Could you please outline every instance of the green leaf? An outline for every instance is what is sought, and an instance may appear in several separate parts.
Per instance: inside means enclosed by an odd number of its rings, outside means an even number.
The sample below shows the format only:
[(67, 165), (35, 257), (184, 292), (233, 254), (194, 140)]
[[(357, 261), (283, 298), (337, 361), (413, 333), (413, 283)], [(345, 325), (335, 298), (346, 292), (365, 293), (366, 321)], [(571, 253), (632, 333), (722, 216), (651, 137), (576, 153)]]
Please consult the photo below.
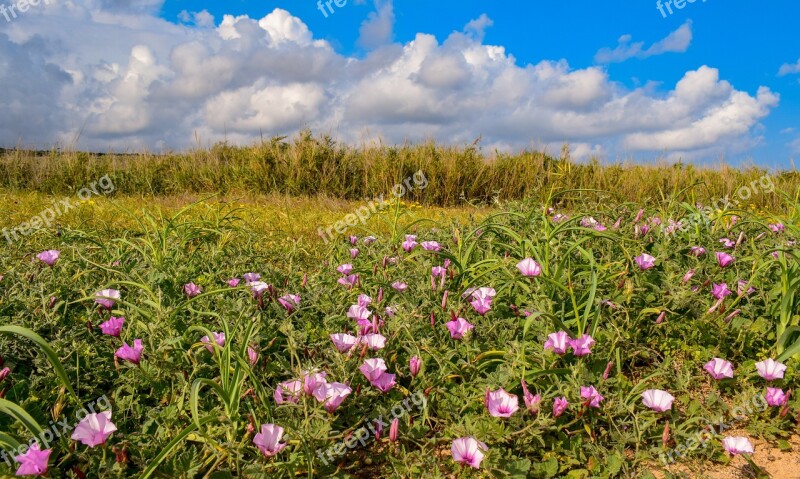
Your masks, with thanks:
[(73, 389), (68, 376), (57, 354), (48, 343), (40, 336), (31, 330), (23, 327), (15, 326), (2, 326), (0, 329), (0, 334), (18, 335), (34, 342), (46, 355), (48, 360), (52, 365), (65, 388), (69, 391), (73, 398), (77, 401), (78, 397)]

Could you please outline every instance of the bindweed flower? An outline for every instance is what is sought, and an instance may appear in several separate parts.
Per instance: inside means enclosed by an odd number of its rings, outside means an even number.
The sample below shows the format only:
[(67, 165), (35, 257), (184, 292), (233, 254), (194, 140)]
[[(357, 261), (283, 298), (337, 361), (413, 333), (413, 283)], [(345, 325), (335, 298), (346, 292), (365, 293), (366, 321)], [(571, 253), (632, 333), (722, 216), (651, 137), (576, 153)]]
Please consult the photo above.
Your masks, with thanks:
[(9, 375), (11, 371), (9, 367), (5, 367), (1, 369), (0, 370), (0, 383)]
[(417, 356), (413, 356), (409, 361), (409, 365), (410, 373), (412, 377), (416, 377), (419, 373), (422, 363), (421, 359)]
[(643, 253), (643, 254), (634, 258), (639, 268), (643, 271), (648, 270), (655, 266), (655, 258), (647, 253)]
[(363, 242), (365, 245), (369, 245), (375, 242), (378, 239), (374, 236), (368, 236), (364, 238), (363, 237)]
[(290, 313), (294, 311), (300, 304), (301, 299), (299, 295), (289, 294), (283, 296), (278, 299), (278, 303), (285, 309)]
[(243, 275), (243, 278), (246, 283), (253, 283), (257, 282), (261, 280), (261, 275), (256, 273), (251, 272)]
[(724, 322), (727, 323), (731, 322), (730, 321), (741, 313), (741, 310), (737, 309), (732, 312), (727, 316), (724, 318)]
[(552, 333), (548, 335), (548, 340), (544, 344), (544, 349), (553, 351), (555, 354), (562, 355), (566, 353), (568, 349), (569, 345), (569, 338), (567, 333), (563, 331), (560, 331), (556, 333)]
[(502, 388), (496, 391), (490, 392), (488, 388), (487, 388), (485, 396), (485, 405), (490, 415), (496, 417), (506, 418), (510, 417), (519, 409), (517, 396), (508, 393)]
[(331, 334), (330, 337), (336, 348), (340, 353), (346, 353), (355, 346), (358, 342), (358, 338), (349, 334), (341, 333), (336, 334)]
[(471, 304), (478, 314), (483, 315), (491, 309), (491, 303), (497, 292), (493, 288), (487, 287), (482, 287), (472, 292), (472, 299)]
[(362, 320), (368, 320), (371, 318), (372, 314), (367, 307), (359, 304), (351, 305), (346, 315), (348, 318), (353, 319), (357, 321)]
[(271, 424), (262, 424), (261, 426), (260, 433), (256, 434), (253, 439), (253, 443), (262, 453), (267, 458), (271, 457), (281, 452), (286, 447), (286, 443), (280, 443), (285, 430), (282, 427)]
[[(372, 298), (369, 296), (365, 294), (360, 294), (358, 297), (357, 302), (358, 306), (364, 307), (365, 308), (369, 306), (372, 302)], [(379, 291), (379, 299), (378, 301), (380, 302), (382, 295)]]
[(787, 366), (770, 358), (766, 360), (756, 363), (755, 365), (760, 376), (768, 381), (772, 381), (778, 379), (783, 379)]
[(335, 412), (345, 399), (353, 390), (345, 384), (335, 382), (333, 383), (324, 383), (317, 386), (314, 390), (313, 395), (319, 402), (323, 403), (323, 407), (330, 413)]
[(644, 392), (642, 395), (643, 404), (649, 408), (656, 412), (664, 412), (669, 410), (672, 408), (672, 404), (675, 398), (666, 391), (652, 389)]
[(372, 358), (366, 360), (359, 369), (369, 382), (374, 382), (383, 374), (387, 371), (387, 367), (383, 359), (379, 358)]
[(451, 453), (453, 460), (457, 463), (471, 467), (478, 470), (484, 457), (483, 451), (488, 451), (488, 447), (483, 443), (478, 441), (472, 437), (463, 437), (454, 440), (451, 446)]
[(140, 365), (141, 358), (143, 351), (142, 339), (134, 339), (132, 348), (125, 341), (123, 344), (115, 353), (116, 357), (122, 360), (130, 362), (136, 365)]
[(557, 418), (561, 416), (567, 409), (569, 405), (569, 403), (565, 397), (561, 397), (554, 400), (553, 411), (553, 416)]
[(727, 283), (722, 283), (718, 284), (714, 283), (712, 287), (712, 296), (717, 299), (720, 300), (732, 294), (732, 291), (728, 289)]
[(718, 241), (726, 248), (731, 249), (735, 248), (736, 244), (737, 243), (733, 241), (728, 238), (723, 238)]
[(337, 267), (337, 271), (343, 275), (348, 275), (352, 272), (353, 268), (353, 264), (344, 264)]
[(768, 225), (769, 229), (776, 233), (780, 233), (784, 231), (785, 227), (782, 223), (778, 222), (778, 223)]
[(522, 260), (516, 265), (522, 275), (526, 277), (535, 277), (540, 276), (542, 272), (542, 268), (536, 261), (531, 258), (527, 258)]
[(384, 393), (388, 392), (393, 388), (396, 383), (396, 375), (384, 371), (378, 378), (373, 381), (371, 381), (371, 385), (375, 387)]
[(538, 413), (541, 401), (541, 396), (538, 394), (534, 395), (529, 391), (526, 381), (522, 379), (521, 384), (523, 391), (523, 397), (524, 403), (528, 411), (534, 415)]
[[(360, 343), (367, 346), (371, 350), (376, 351), (384, 348), (386, 343), (386, 339), (383, 335), (375, 333), (370, 334), (366, 334), (360, 338)], [(375, 330), (374, 326), (372, 330)]]
[(41, 450), (38, 443), (33, 443), (25, 454), (18, 455), (14, 458), (20, 465), (15, 474), (18, 476), (41, 476), (46, 474), (48, 469), (48, 463), (52, 450)]
[(662, 311), (658, 316), (656, 319), (656, 324), (662, 324), (666, 318), (667, 311)]
[(591, 336), (583, 334), (580, 338), (568, 341), (570, 345), (573, 349), (573, 354), (578, 357), (585, 356), (591, 354), (591, 346), (595, 344), (595, 340)]
[(324, 372), (311, 372), (303, 371), (303, 386), (304, 392), (308, 395), (313, 395), (314, 390), (320, 385), (327, 383), (326, 376), (328, 375)]
[(113, 308), (117, 301), (121, 299), (121, 295), (120, 291), (112, 289), (105, 289), (100, 291), (95, 294), (95, 302), (105, 309), (110, 310)]
[(716, 380), (729, 379), (734, 378), (733, 367), (731, 362), (719, 358), (715, 358), (704, 365), (704, 369)]
[(746, 437), (727, 437), (722, 440), (722, 445), (724, 449), (732, 455), (736, 455), (746, 453), (752, 454), (754, 451), (753, 445), (751, 443)]
[(394, 418), (391, 423), (390, 427), (389, 436), (389, 441), (393, 443), (397, 441), (398, 440), (399, 430), (399, 418)]
[(734, 258), (730, 255), (726, 253), (722, 252), (716, 252), (715, 254), (718, 265), (722, 268), (728, 267), (734, 262)]
[(125, 321), (125, 317), (115, 317), (111, 316), (108, 320), (100, 324), (99, 327), (103, 334), (115, 337), (119, 337), (121, 333)]
[(695, 274), (695, 269), (691, 269), (687, 271), (687, 273), (683, 276), (682, 281), (683, 285), (684, 284), (690, 281), (691, 279)]
[(779, 388), (768, 387), (765, 397), (767, 404), (772, 407), (779, 407), (783, 406), (787, 403), (789, 398), (783, 390)]
[(355, 286), (358, 280), (358, 275), (347, 275), (338, 279), (338, 283), (350, 289)]
[(581, 387), (581, 397), (586, 400), (586, 406), (594, 408), (599, 408), (601, 403), (605, 398), (592, 386), (588, 387)]
[(259, 356), (257, 351), (252, 347), (250, 346), (249, 345), (247, 349), (248, 361), (251, 366), (255, 366), (257, 364)]
[(112, 414), (112, 410), (102, 412), (89, 414), (78, 423), (70, 439), (78, 441), (87, 446), (92, 448), (105, 443), (110, 435), (118, 429), (111, 420)]
[(706, 254), (706, 249), (702, 247), (698, 246), (694, 246), (690, 248), (690, 252), (693, 256), (698, 257), (703, 255)]
[(349, 238), (350, 244), (352, 245), (356, 245), (358, 240), (358, 237), (354, 235), (350, 235)]
[(569, 216), (559, 213), (551, 217), (551, 221), (555, 224), (557, 224), (568, 220)]
[(238, 287), (238, 286), (240, 283), (240, 279), (238, 278), (232, 278), (226, 281), (229, 287), (234, 288)]
[(405, 283), (400, 281), (396, 281), (391, 284), (391, 285), (394, 289), (401, 293), (407, 290), (409, 286)]
[(351, 258), (356, 259), (359, 254), (359, 250), (356, 248), (351, 248), (350, 251)]
[(191, 282), (186, 284), (183, 289), (185, 294), (189, 298), (194, 298), (202, 293), (201, 287)]
[[(216, 344), (220, 347), (224, 347), (226, 340), (225, 333), (212, 332), (212, 335)], [(201, 342), (206, 344), (206, 349), (212, 354), (214, 349), (208, 336), (204, 336), (201, 338)]]
[(60, 251), (56, 250), (49, 250), (41, 252), (37, 256), (37, 258), (48, 266), (53, 267), (60, 257)]
[(749, 287), (749, 282), (745, 280), (739, 280), (737, 283), (737, 290), (738, 296), (750, 295), (756, 291), (754, 287)]
[(613, 362), (609, 361), (607, 364), (606, 368), (602, 376), (603, 381), (607, 380), (608, 379), (614, 364)]
[(645, 210), (644, 209), (640, 209), (635, 217), (633, 221), (633, 223), (638, 223), (642, 218), (645, 212)]
[(397, 309), (395, 308), (397, 307), (387, 306), (384, 311), (388, 317), (393, 317), (396, 313)]
[(475, 325), (473, 325), (463, 318), (459, 317), (457, 319), (447, 322), (446, 325), (450, 333), (452, 339), (462, 339), (464, 335), (473, 329)]
[(280, 405), (288, 402), (297, 403), (304, 389), (303, 382), (299, 380), (290, 380), (278, 384), (274, 393), (274, 397), (276, 404)]
[(444, 267), (440, 266), (435, 266), (431, 268), (431, 277), (436, 278), (440, 277), (444, 278), (447, 272), (447, 271)]
[(250, 282), (246, 283), (251, 289), (254, 298), (258, 299), (262, 298), (265, 292), (270, 290), (271, 285), (261, 281), (256, 281), (254, 282)]
[(403, 249), (407, 252), (411, 252), (418, 244), (416, 241), (416, 235), (407, 235), (405, 236), (405, 240), (401, 245)]
[(439, 252), (442, 248), (440, 244), (438, 242), (434, 241), (426, 241), (421, 243), (422, 248), (427, 251), (432, 251)]

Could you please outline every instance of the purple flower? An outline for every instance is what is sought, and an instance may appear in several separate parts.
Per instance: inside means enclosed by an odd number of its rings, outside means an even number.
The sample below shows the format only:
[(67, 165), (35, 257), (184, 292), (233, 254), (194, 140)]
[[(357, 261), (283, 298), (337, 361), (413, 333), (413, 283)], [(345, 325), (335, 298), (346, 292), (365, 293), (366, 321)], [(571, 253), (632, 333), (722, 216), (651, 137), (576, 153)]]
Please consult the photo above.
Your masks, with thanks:
[(599, 408), (601, 403), (605, 398), (592, 386), (588, 387), (581, 387), (581, 397), (586, 400), (586, 406), (594, 408)]
[(346, 315), (348, 318), (356, 320), (369, 320), (373, 314), (365, 306), (358, 304), (354, 305), (351, 305)]
[(358, 341), (356, 337), (348, 334), (342, 333), (332, 334), (331, 333), (330, 337), (336, 348), (340, 353), (346, 353), (356, 345)]
[(417, 356), (413, 356), (409, 361), (409, 365), (410, 373), (412, 377), (416, 377), (419, 373), (422, 363), (421, 359)]
[(201, 287), (191, 282), (187, 284), (183, 288), (185, 293), (188, 298), (193, 298), (197, 296), (202, 293)]
[(437, 252), (441, 250), (442, 248), (440, 244), (438, 242), (434, 241), (426, 241), (421, 243), (422, 248), (427, 251), (433, 251)]
[(478, 314), (483, 315), (491, 309), (491, 303), (497, 292), (493, 288), (487, 287), (482, 287), (472, 292), (472, 299), (471, 304)]
[(640, 269), (644, 271), (650, 269), (655, 266), (655, 258), (647, 253), (643, 253), (642, 255), (635, 257), (635, 260)]
[(373, 381), (371, 381), (371, 385), (375, 387), (384, 393), (388, 392), (393, 388), (396, 383), (396, 375), (384, 372), (378, 378)]
[(535, 277), (540, 276), (542, 272), (542, 268), (536, 261), (531, 258), (525, 258), (516, 265), (522, 275), (526, 277)]
[(289, 294), (285, 295), (278, 299), (278, 302), (290, 313), (294, 311), (300, 304), (300, 295)]
[(451, 446), (451, 455), (454, 461), (457, 463), (469, 466), (475, 469), (479, 469), (481, 463), (484, 458), (484, 454), (480, 450), (487, 451), (488, 447), (483, 443), (478, 441), (472, 437), (463, 437), (454, 440)]
[(559, 417), (565, 412), (569, 405), (569, 403), (565, 397), (561, 397), (554, 400), (553, 411), (553, 417)]
[(698, 246), (694, 246), (690, 248), (690, 251), (692, 255), (698, 257), (703, 255), (706, 254), (706, 249), (702, 247)]
[(327, 383), (327, 374), (324, 372), (311, 372), (303, 371), (303, 386), (304, 392), (308, 395), (312, 395), (315, 389), (321, 385)]
[(278, 384), (274, 393), (274, 397), (276, 404), (280, 405), (286, 403), (286, 402), (297, 403), (303, 391), (303, 382), (299, 380), (290, 380)]
[(255, 366), (258, 361), (258, 356), (259, 358), (258, 352), (252, 347), (248, 346), (247, 350), (248, 360), (248, 361), (251, 366)]
[[(371, 350), (376, 351), (385, 348), (386, 339), (383, 335), (375, 333), (371, 334), (366, 334), (360, 338), (360, 343), (365, 345)], [(373, 326), (372, 330), (377, 329)]]
[(754, 451), (753, 445), (751, 443), (746, 437), (725, 437), (722, 442), (723, 448), (732, 455), (736, 455), (746, 453), (752, 454)]
[(352, 272), (353, 268), (353, 264), (343, 264), (337, 267), (337, 271), (343, 275), (348, 275)]
[(523, 397), (525, 405), (528, 411), (536, 415), (539, 411), (539, 407), (542, 398), (539, 394), (533, 395), (529, 390), (525, 381), (522, 379), (521, 384), (523, 391)]
[(585, 356), (591, 354), (591, 350), (590, 349), (593, 344), (595, 344), (595, 340), (591, 336), (587, 335), (582, 335), (580, 338), (568, 341), (570, 345), (573, 349), (573, 354), (578, 357)]
[(518, 396), (508, 393), (502, 388), (491, 393), (487, 387), (485, 398), (485, 405), (491, 416), (505, 418), (511, 417), (519, 408), (518, 403)]
[(349, 289), (351, 288), (357, 283), (358, 279), (358, 275), (347, 275), (338, 279), (338, 283), (348, 288)]
[(737, 283), (738, 287), (737, 288), (738, 296), (742, 296), (746, 294), (749, 295), (755, 292), (755, 288), (751, 287), (748, 287), (748, 281), (744, 280), (739, 280)]
[(60, 252), (57, 250), (48, 250), (38, 254), (37, 257), (42, 262), (51, 267), (55, 265), (60, 256)]
[(121, 295), (120, 291), (112, 289), (105, 289), (96, 293), (95, 298), (95, 302), (106, 309), (109, 310), (113, 308), (117, 301), (121, 299)]
[[(369, 296), (365, 294), (361, 294), (358, 296), (357, 303), (358, 305), (364, 307), (368, 307), (372, 302), (372, 298)], [(379, 303), (381, 294), (379, 292)]]
[(730, 265), (734, 262), (734, 258), (730, 255), (726, 253), (722, 252), (715, 252), (716, 259), (720, 267), (724, 268)]
[(18, 455), (14, 458), (20, 465), (15, 474), (18, 476), (41, 476), (47, 473), (49, 458), (52, 450), (48, 449), (41, 451), (38, 443), (33, 443), (25, 454)]
[(785, 227), (782, 223), (778, 222), (778, 223), (768, 225), (769, 229), (776, 233), (780, 233), (784, 231)]
[(240, 279), (238, 278), (232, 278), (227, 281), (228, 286), (232, 288), (234, 288), (238, 286), (240, 282)]
[(675, 398), (667, 392), (662, 390), (651, 389), (642, 393), (643, 404), (649, 408), (656, 412), (664, 412), (669, 410), (672, 408), (672, 404)]
[(359, 369), (369, 382), (373, 382), (378, 379), (381, 375), (387, 371), (387, 367), (383, 359), (379, 358), (372, 358), (366, 360), (359, 368)]
[[(214, 343), (215, 343), (220, 347), (224, 347), (226, 341), (226, 337), (224, 332), (211, 332), (214, 339)], [(206, 344), (206, 348), (209, 352), (213, 353), (214, 348), (208, 336), (204, 336), (201, 338), (201, 342)]]
[(335, 412), (344, 400), (353, 390), (345, 384), (335, 382), (333, 383), (324, 383), (317, 386), (314, 390), (313, 395), (319, 402), (323, 403), (323, 407), (330, 413)]
[(352, 236), (349, 236), (349, 240), (351, 245), (356, 245), (358, 240), (358, 237), (354, 235), (350, 235)]
[(416, 235), (406, 235), (405, 240), (402, 244), (402, 248), (407, 252), (411, 252), (418, 244), (416, 241)]
[(787, 366), (770, 358), (755, 364), (759, 375), (768, 381), (772, 381), (778, 379), (783, 379)]
[(122, 360), (130, 362), (139, 366), (143, 350), (142, 339), (134, 339), (132, 348), (126, 342), (115, 352), (115, 356)]
[(243, 278), (246, 283), (253, 283), (257, 282), (261, 280), (261, 275), (259, 274), (250, 272), (243, 275)]
[(391, 286), (396, 290), (401, 293), (407, 290), (409, 286), (405, 283), (400, 281), (394, 281)]
[(457, 319), (447, 322), (446, 325), (453, 339), (462, 339), (464, 335), (474, 328), (474, 325), (473, 325), (463, 318), (459, 317)]
[(281, 452), (286, 447), (286, 443), (280, 443), (284, 432), (282, 427), (271, 424), (262, 424), (260, 432), (253, 437), (253, 442), (262, 453), (265, 456), (269, 458)]
[(728, 238), (723, 238), (718, 241), (726, 248), (731, 249), (735, 248), (736, 244), (737, 243), (733, 241)]
[(548, 335), (548, 340), (544, 344), (544, 349), (553, 351), (555, 354), (562, 355), (566, 353), (569, 346), (569, 337), (567, 333), (563, 331), (560, 331), (556, 333), (552, 333)]
[(356, 248), (351, 248), (350, 251), (351, 258), (356, 259), (359, 253), (359, 250)]
[(686, 274), (683, 276), (682, 281), (684, 284), (691, 280), (691, 279), (695, 274), (695, 269), (689, 269)]
[(377, 240), (377, 238), (373, 236), (368, 236), (364, 238), (363, 237), (363, 242), (365, 245), (369, 245), (373, 243)]
[(104, 411), (104, 412), (89, 414), (77, 425), (70, 439), (78, 441), (91, 448), (101, 444), (104, 444), (110, 435), (118, 429), (111, 420), (112, 411)]
[(717, 284), (714, 283), (712, 287), (712, 296), (719, 300), (720, 300), (734, 293), (728, 289), (727, 283), (723, 283)]
[(768, 387), (765, 397), (767, 404), (772, 407), (781, 407), (785, 405), (788, 401), (788, 397), (782, 389), (776, 388)]
[(704, 369), (716, 380), (726, 379), (730, 379), (734, 377), (733, 368), (732, 364), (728, 361), (719, 358), (715, 358), (704, 365)]
[(125, 317), (115, 317), (111, 316), (108, 320), (100, 324), (99, 327), (103, 333), (103, 334), (108, 335), (115, 337), (119, 337), (121, 333), (122, 328), (125, 322)]

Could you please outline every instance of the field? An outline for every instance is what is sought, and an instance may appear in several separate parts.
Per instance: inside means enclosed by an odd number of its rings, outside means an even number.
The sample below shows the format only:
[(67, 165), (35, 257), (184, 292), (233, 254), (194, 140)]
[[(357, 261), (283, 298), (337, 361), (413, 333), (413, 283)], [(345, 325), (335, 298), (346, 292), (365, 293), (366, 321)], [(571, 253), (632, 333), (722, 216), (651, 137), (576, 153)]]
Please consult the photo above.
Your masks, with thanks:
[(800, 462), (796, 365), (800, 348), (800, 265), (795, 242), (800, 234), (797, 174), (674, 165), (645, 166), (581, 164), (539, 153), (484, 158), (476, 148), (446, 148), (433, 145), (349, 148), (303, 134), (292, 140), (278, 139), (248, 148), (224, 147), (174, 156), (9, 152), (0, 155), (0, 210), (4, 237), (0, 244), (0, 473), (13, 478), (21, 455), (30, 474), (55, 478), (506, 477), (510, 478), (793, 477)]

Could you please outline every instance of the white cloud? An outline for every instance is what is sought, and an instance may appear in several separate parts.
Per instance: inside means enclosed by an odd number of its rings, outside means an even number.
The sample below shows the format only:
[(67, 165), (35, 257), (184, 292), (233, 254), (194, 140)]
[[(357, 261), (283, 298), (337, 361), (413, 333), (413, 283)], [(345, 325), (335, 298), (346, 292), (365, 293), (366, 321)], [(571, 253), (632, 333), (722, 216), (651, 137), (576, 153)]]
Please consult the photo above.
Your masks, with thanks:
[(622, 62), (632, 58), (642, 59), (666, 53), (682, 53), (686, 51), (690, 45), (693, 37), (691, 21), (687, 21), (676, 30), (663, 39), (655, 43), (645, 50), (643, 42), (630, 43), (632, 39), (631, 35), (624, 35), (619, 38), (617, 47), (613, 49), (605, 48), (599, 50), (595, 56), (595, 61), (599, 63), (613, 63)]
[[(615, 83), (603, 67), (572, 68), (566, 60), (521, 64), (501, 46), (484, 44), (483, 33), (492, 21), (483, 15), (442, 41), (422, 33), (406, 44), (391, 43), (391, 2), (378, 0), (376, 13), (366, 21), (368, 25), (384, 25), (367, 35), (378, 43), (363, 57), (339, 55), (325, 40), (317, 40), (304, 22), (280, 8), (259, 19), (225, 15), (216, 27), (200, 27), (197, 14), (185, 14), (195, 26), (167, 22), (135, 7), (102, 9), (63, 4), (16, 20), (0, 38), (0, 54), (10, 67), (0, 71), (0, 109), (0, 145), (24, 144), (44, 147), (80, 136), (78, 147), (95, 149), (184, 148), (194, 145), (197, 137), (207, 144), (222, 140), (247, 143), (262, 136), (291, 134), (304, 127), (333, 133), (341, 140), (355, 143), (379, 136), (387, 144), (430, 139), (457, 144), (470, 143), (480, 136), (487, 148), (518, 149), (537, 143), (559, 153), (562, 142), (570, 142), (574, 157), (639, 153), (698, 159), (747, 149), (761, 141), (759, 123), (778, 102), (778, 97), (764, 86), (752, 95), (719, 78), (719, 71), (707, 65), (686, 73), (674, 87), (656, 87), (652, 81), (634, 90)], [(646, 50), (653, 52), (675, 50), (681, 45), (681, 34), (674, 34)]]
[(368, 18), (360, 25), (358, 44), (364, 48), (369, 49), (373, 49), (386, 44), (392, 41), (394, 24), (395, 19), (393, 7), (393, 0), (374, 0), (376, 11), (369, 14)]
[(795, 64), (783, 64), (780, 68), (778, 74), (779, 76), (783, 76), (800, 73), (800, 58)]

